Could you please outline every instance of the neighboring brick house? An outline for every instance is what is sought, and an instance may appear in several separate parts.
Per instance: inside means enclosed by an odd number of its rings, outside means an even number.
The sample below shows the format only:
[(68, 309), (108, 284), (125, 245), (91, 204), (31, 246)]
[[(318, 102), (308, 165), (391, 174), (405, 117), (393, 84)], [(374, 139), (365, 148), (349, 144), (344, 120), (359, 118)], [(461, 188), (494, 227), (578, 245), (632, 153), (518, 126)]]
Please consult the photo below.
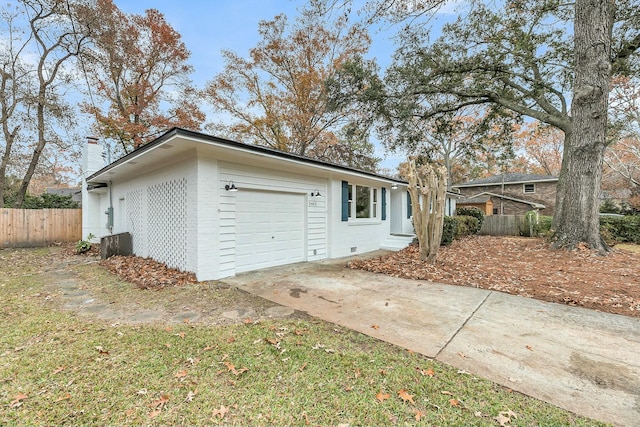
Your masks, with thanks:
[(537, 210), (543, 215), (553, 215), (554, 211), (558, 178), (553, 176), (517, 173), (511, 173), (473, 180), (462, 184), (453, 185), (453, 189), (457, 189), (464, 198), (456, 203), (458, 207), (467, 206), (474, 206), (484, 211), (486, 215), (507, 215), (522, 214), (532, 210)]

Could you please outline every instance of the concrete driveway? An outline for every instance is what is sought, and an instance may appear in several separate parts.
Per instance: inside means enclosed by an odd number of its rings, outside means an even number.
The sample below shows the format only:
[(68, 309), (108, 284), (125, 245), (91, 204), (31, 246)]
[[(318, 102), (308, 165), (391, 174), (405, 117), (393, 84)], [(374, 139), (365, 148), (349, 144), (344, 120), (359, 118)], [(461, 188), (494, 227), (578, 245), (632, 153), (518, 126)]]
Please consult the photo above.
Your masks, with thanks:
[(347, 259), (334, 260), (290, 265), (242, 274), (224, 281), (263, 298), (417, 352), (579, 414), (618, 425), (640, 426), (640, 319), (602, 313), (580, 308), (548, 303), (486, 290), (395, 278), (346, 268)]

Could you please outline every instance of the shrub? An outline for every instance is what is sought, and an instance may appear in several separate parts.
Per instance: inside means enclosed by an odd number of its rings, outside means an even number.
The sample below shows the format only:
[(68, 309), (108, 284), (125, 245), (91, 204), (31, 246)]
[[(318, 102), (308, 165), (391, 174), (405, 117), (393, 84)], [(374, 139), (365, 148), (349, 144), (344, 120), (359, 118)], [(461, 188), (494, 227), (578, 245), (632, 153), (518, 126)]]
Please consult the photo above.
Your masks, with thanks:
[(458, 207), (456, 210), (456, 214), (459, 216), (471, 216), (477, 218), (477, 229), (470, 234), (475, 234), (480, 231), (481, 228), (484, 221), (485, 215), (479, 208), (475, 207)]
[(531, 237), (545, 236), (549, 235), (552, 225), (553, 217), (547, 216), (537, 215), (535, 211), (530, 211), (526, 213), (524, 221), (521, 223), (520, 230), (522, 236)]
[(454, 238), (464, 237), (465, 236), (475, 234), (479, 231), (478, 223), (478, 219), (473, 216), (462, 215), (458, 215), (453, 218), (456, 224)]
[(618, 217), (600, 217), (600, 231), (603, 238), (608, 244), (622, 243), (627, 242), (640, 244), (640, 215), (628, 215), (630, 216)]
[(456, 223), (453, 217), (445, 216), (443, 224), (443, 231), (440, 246), (447, 246), (451, 244), (454, 238), (456, 227)]
[(90, 250), (92, 246), (91, 240), (96, 237), (91, 233), (87, 236), (87, 240), (80, 240), (76, 243), (75, 247), (76, 251), (78, 254), (86, 252)]

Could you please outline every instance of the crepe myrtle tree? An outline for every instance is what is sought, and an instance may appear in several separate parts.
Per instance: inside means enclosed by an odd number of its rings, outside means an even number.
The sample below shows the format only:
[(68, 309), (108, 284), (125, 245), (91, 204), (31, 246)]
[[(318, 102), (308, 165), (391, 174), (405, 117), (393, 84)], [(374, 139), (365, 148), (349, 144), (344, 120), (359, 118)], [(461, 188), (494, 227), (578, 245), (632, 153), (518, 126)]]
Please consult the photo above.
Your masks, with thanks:
[(413, 222), (419, 245), (420, 259), (434, 265), (442, 238), (444, 218), (444, 213), (447, 183), (447, 172), (444, 166), (433, 163), (422, 163), (415, 157), (410, 157), (407, 162), (402, 164), (400, 168), (400, 174), (408, 183), (408, 191), (411, 198)]

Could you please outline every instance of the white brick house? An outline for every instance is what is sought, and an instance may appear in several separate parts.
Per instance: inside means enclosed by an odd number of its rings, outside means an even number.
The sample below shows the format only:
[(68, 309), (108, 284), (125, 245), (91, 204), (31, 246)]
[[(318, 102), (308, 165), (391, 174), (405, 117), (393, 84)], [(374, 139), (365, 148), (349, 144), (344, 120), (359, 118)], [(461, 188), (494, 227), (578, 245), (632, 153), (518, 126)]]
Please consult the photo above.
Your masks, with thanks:
[(83, 165), (83, 237), (91, 233), (98, 237), (125, 232), (131, 233), (134, 254), (152, 258), (178, 269), (194, 272), (199, 280), (213, 280), (260, 268), (298, 262), (340, 257), (382, 249), (400, 249), (410, 242), (413, 231), (407, 199), (406, 182), (399, 180), (261, 147), (247, 145), (191, 131), (175, 128), (155, 140), (107, 166), (102, 163), (102, 148), (92, 139), (85, 149)]

